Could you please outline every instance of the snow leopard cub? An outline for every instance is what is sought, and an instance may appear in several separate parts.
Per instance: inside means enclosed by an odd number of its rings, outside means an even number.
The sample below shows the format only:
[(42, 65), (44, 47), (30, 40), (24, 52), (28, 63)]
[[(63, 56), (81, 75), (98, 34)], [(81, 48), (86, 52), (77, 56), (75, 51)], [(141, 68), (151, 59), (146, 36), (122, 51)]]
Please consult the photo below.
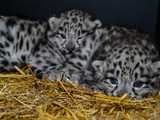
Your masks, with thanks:
[[(59, 18), (57, 17), (53, 17), (49, 19), (50, 26), (54, 29), (50, 31), (48, 31), (48, 39), (50, 43), (60, 50), (60, 54), (63, 54), (64, 58), (62, 63), (65, 63), (58, 70), (59, 71), (64, 72), (66, 76), (66, 78), (72, 80), (76, 83), (78, 79), (79, 80), (83, 73), (84, 69), (87, 69), (88, 65), (89, 65), (91, 60), (94, 53), (104, 41), (103, 39), (107, 37), (103, 37), (108, 33), (105, 29), (101, 28), (101, 22), (98, 20), (92, 20), (90, 15), (79, 10), (69, 10), (69, 11), (62, 13), (61, 14)], [(58, 75), (56, 74), (55, 74), (57, 70), (55, 70), (51, 71), (50, 70), (49, 77), (51, 79), (57, 79), (54, 77)], [(34, 66), (39, 66), (43, 66), (43, 61), (41, 65), (37, 65), (36, 61), (34, 61)], [(55, 58), (51, 56), (50, 61), (55, 59)]]
[(140, 99), (157, 93), (159, 88), (160, 88), (160, 62), (158, 59), (158, 52), (154, 46), (149, 40), (148, 36), (145, 34), (140, 33), (134, 30), (130, 30), (122, 27), (116, 27), (114, 26), (110, 28), (109, 33), (110, 43), (107, 44), (105, 49), (99, 51), (95, 59), (92, 64), (93, 67), (96, 75), (94, 76), (95, 81), (88, 81), (88, 86), (95, 90), (102, 91), (108, 95), (119, 96), (124, 95), (122, 94), (126, 93), (132, 98)]

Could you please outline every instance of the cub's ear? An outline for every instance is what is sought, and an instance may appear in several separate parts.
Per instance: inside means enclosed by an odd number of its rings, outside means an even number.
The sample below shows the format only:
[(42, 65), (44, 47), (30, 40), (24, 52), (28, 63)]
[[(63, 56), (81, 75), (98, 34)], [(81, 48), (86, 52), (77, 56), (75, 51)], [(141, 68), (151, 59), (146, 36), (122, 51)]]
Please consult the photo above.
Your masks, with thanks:
[(151, 67), (152, 71), (160, 74), (160, 60), (158, 61), (156, 61), (152, 62)]
[(54, 30), (57, 29), (59, 25), (61, 20), (59, 19), (61, 18), (54, 17), (50, 17), (52, 18), (48, 18), (50, 19), (48, 20), (50, 28)]
[(86, 25), (86, 30), (91, 30), (95, 28), (100, 28), (102, 26), (102, 22), (99, 20), (95, 20), (93, 21), (89, 19), (88, 19), (85, 21)]

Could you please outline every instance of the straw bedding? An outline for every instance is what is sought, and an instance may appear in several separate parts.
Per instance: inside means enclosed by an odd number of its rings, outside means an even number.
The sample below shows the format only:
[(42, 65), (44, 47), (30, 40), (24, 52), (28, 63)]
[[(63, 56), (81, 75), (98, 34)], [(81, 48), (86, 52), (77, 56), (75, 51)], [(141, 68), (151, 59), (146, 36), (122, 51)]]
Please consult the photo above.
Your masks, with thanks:
[(115, 97), (107, 96), (101, 93), (96, 92), (92, 92), (91, 90), (73, 84), (60, 81), (54, 82), (56, 81), (48, 81), (47, 79), (43, 80), (39, 80), (34, 76), (29, 68), (25, 68), (21, 70), (17, 67), (17, 72), (11, 73), (6, 73), (0, 74), (0, 120), (18, 120), (16, 119), (24, 120), (35, 120), (33, 119), (40, 120), (149, 120), (147, 119), (154, 120), (158, 120), (160, 117), (160, 95), (152, 97), (147, 98), (143, 100), (132, 100), (127, 98), (127, 94), (121, 97)]

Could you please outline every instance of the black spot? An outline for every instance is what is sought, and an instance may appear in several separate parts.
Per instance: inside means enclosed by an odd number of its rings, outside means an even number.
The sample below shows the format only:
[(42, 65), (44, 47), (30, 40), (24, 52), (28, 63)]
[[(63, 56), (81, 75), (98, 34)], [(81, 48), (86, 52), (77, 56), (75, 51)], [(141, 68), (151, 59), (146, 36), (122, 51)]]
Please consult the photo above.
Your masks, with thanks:
[(129, 55), (129, 51), (124, 52), (128, 55)]
[(44, 71), (48, 69), (50, 67), (46, 65), (47, 66), (43, 66), (43, 69)]
[(139, 50), (137, 47), (133, 48), (137, 51)]
[(64, 30), (63, 27), (59, 27), (59, 30), (62, 31)]
[(46, 50), (44, 49), (43, 48), (42, 53), (46, 53)]
[[(81, 29), (82, 28), (82, 24), (80, 23), (78, 23), (78, 25)], [(82, 32), (84, 32), (83, 29)]]
[(35, 53), (37, 50), (38, 52), (40, 48), (38, 46), (34, 48)]
[[(72, 58), (76, 58), (77, 57), (76, 54), (72, 54), (71, 52), (70, 57)], [(82, 56), (77, 56), (80, 58)]]
[(17, 32), (17, 38), (18, 40), (20, 36), (20, 32)]
[(14, 40), (12, 36), (8, 35), (6, 37), (8, 41), (13, 43)]
[(92, 40), (95, 40), (96, 36), (94, 35), (92, 35)]
[(147, 63), (148, 60), (146, 59), (145, 58), (144, 63)]
[(139, 55), (142, 56), (144, 54), (140, 51), (139, 50)]
[(90, 43), (90, 48), (93, 49), (93, 45), (91, 44)]
[(124, 65), (127, 65), (128, 62), (127, 63), (125, 60)]
[(142, 74), (141, 77), (148, 79), (150, 79), (150, 75), (148, 74)]
[(4, 31), (0, 31), (0, 35), (5, 36), (6, 36), (6, 33)]
[(119, 55), (115, 57), (117, 58), (115, 59), (118, 59), (122, 56)]
[(11, 56), (10, 52), (6, 51), (6, 54), (9, 56)]
[(33, 38), (32, 43), (35, 44), (36, 42), (35, 38), (34, 40)]
[(113, 63), (114, 68), (116, 68), (117, 64), (115, 63)]
[[(83, 47), (87, 46), (86, 45), (86, 41), (84, 39), (82, 42)], [(90, 47), (91, 47), (91, 46), (90, 45)]]
[(2, 60), (1, 63), (2, 65), (6, 66), (10, 63), (6, 60)]
[(64, 26), (68, 26), (68, 22), (64, 22)]
[(10, 45), (6, 40), (5, 43), (5, 47), (9, 47)]
[[(53, 63), (49, 60), (46, 60), (47, 65), (48, 64), (52, 64)], [(43, 57), (44, 59), (46, 58), (44, 57)]]
[(24, 31), (25, 29), (24, 23), (21, 23), (20, 26), (20, 30)]
[(36, 63), (37, 64), (41, 64), (43, 62), (41, 60), (37, 60)]
[(129, 57), (126, 57), (126, 61), (129, 61)]
[(37, 35), (40, 35), (41, 31), (41, 29), (38, 29), (37, 31)]
[(49, 65), (53, 67), (54, 65), (54, 67), (58, 65), (55, 63), (50, 63)]
[(1, 49), (0, 50), (0, 56), (2, 54), (3, 56), (7, 53)]
[(26, 61), (26, 56), (24, 55), (21, 56), (22, 61)]
[(118, 63), (120, 67), (121, 69), (122, 67), (122, 61), (119, 61)]
[[(78, 55), (78, 59), (79, 58), (82, 60), (87, 60), (87, 56), (85, 55), (81, 56), (83, 55)], [(76, 57), (77, 56), (73, 57), (76, 58)]]
[[(84, 34), (88, 35), (89, 34), (86, 30), (82, 30), (81, 33)], [(94, 39), (93, 38), (93, 40), (94, 40)]]
[(138, 73), (135, 73), (134, 78), (135, 76), (135, 81), (137, 79), (138, 75)]
[(119, 54), (120, 54), (124, 51), (123, 50), (124, 49), (119, 50)]
[(0, 44), (0, 48), (4, 48), (3, 44), (1, 42)]
[(64, 34), (60, 34), (63, 39), (66, 39), (66, 36)]
[(127, 49), (126, 45), (124, 48), (123, 46), (123, 50), (126, 50)]
[(32, 33), (32, 27), (33, 26), (29, 25), (27, 30), (29, 35), (30, 34)]
[(19, 49), (22, 49), (23, 45), (23, 38), (21, 37), (19, 45)]
[(131, 56), (131, 61), (134, 62), (134, 56)]
[(77, 65), (81, 67), (84, 66), (79, 62), (77, 62)]
[(116, 72), (116, 76), (119, 76), (120, 72), (118, 69)]
[(81, 32), (80, 30), (77, 31), (78, 37), (78, 39), (82, 39)]
[(16, 46), (15, 44), (14, 48), (16, 51), (17, 53), (18, 47), (18, 43), (16, 43)]
[(29, 50), (29, 41), (27, 39), (26, 46), (27, 50)]
[(38, 58), (40, 57), (40, 54), (36, 54), (35, 57)]
[(136, 95), (138, 95), (138, 93), (134, 90), (136, 89), (132, 88), (133, 93)]
[(15, 24), (16, 26), (16, 20), (13, 18), (11, 18), (7, 20), (6, 25), (7, 26), (11, 27), (9, 26), (13, 27)]
[(72, 22), (75, 23), (78, 21), (77, 18), (72, 18)]
[(114, 74), (112, 73), (114, 73), (114, 69), (110, 69), (105, 72), (108, 73)]
[(113, 51), (117, 52), (117, 48), (116, 47)]
[(137, 69), (139, 67), (140, 63), (138, 62), (135, 66), (133, 70)]

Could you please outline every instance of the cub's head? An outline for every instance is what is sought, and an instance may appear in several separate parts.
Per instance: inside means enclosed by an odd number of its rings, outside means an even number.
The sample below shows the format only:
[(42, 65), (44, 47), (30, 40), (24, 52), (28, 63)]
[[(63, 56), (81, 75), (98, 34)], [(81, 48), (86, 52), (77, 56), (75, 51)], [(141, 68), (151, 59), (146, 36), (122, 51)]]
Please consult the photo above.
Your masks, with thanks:
[(60, 15), (60, 17), (51, 17), (49, 20), (49, 25), (51, 29), (48, 33), (48, 37), (50, 41), (57, 45), (57, 47), (62, 48), (60, 49), (68, 52), (71, 52), (76, 49), (80, 48), (83, 41), (86, 36), (91, 33), (97, 28), (101, 26), (101, 22), (98, 20), (92, 20), (91, 16), (90, 15), (79, 10), (71, 10), (66, 12), (65, 12)]
[(123, 50), (126, 51), (130, 50), (130, 54), (129, 55), (125, 55), (123, 51), (120, 53), (119, 51), (116, 53), (112, 51), (111, 57), (107, 59), (109, 60), (103, 61), (99, 61), (101, 60), (94, 61), (92, 65), (96, 72), (96, 77), (97, 81), (96, 83), (95, 81), (93, 85), (90, 85), (93, 89), (104, 92), (108, 95), (116, 96), (120, 96), (126, 93), (127, 93), (129, 97), (139, 99), (143, 98), (148, 96), (157, 94), (158, 90), (159, 88), (160, 90), (160, 63), (159, 61), (155, 61), (153, 62), (150, 58), (146, 57), (145, 51), (141, 51), (144, 55), (139, 54), (135, 52), (137, 55), (132, 56), (133, 51), (135, 50), (133, 46), (133, 50), (130, 46), (129, 49)]

